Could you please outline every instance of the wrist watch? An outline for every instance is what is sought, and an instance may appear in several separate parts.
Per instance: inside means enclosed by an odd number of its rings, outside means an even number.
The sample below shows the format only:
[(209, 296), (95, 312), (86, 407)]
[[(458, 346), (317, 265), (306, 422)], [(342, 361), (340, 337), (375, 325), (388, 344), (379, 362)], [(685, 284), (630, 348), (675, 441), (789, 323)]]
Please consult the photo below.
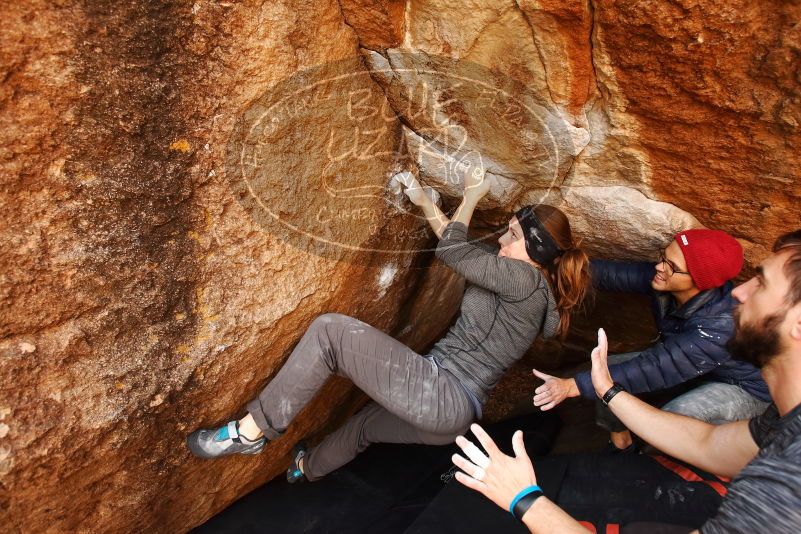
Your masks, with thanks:
[(614, 396), (621, 391), (625, 391), (622, 385), (614, 381), (613, 384), (602, 397), (601, 399), (604, 405), (607, 406)]

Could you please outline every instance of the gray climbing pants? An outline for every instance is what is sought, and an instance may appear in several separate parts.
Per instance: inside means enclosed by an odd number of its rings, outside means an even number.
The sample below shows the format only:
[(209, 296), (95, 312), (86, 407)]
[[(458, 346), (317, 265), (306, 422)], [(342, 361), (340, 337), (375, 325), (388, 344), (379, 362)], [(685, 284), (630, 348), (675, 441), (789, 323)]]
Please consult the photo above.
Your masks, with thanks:
[(348, 462), (372, 443), (415, 443), (441, 445), (452, 443), (456, 436), (465, 432), (474, 418), (474, 407), (458, 379), (446, 370), (439, 368), (433, 360), (417, 353), (399, 341), (360, 320), (342, 314), (328, 313), (316, 318), (301, 338), (283, 367), (258, 396), (247, 404), (247, 409), (268, 440), (279, 437), (302, 408), (312, 399), (328, 378), (335, 374), (347, 377), (374, 400), (310, 451), (304, 462), (305, 475), (310, 480), (318, 479)]
[[(739, 386), (720, 382), (695, 380), (687, 385), (692, 388), (674, 398), (661, 407), (666, 411), (695, 418), (715, 425), (752, 418), (763, 413), (769, 404), (754, 397)], [(596, 405), (596, 421), (599, 426), (611, 432), (623, 432), (627, 427), (598, 399)], [(608, 359), (609, 364), (621, 363), (639, 356), (638, 352), (610, 355)]]

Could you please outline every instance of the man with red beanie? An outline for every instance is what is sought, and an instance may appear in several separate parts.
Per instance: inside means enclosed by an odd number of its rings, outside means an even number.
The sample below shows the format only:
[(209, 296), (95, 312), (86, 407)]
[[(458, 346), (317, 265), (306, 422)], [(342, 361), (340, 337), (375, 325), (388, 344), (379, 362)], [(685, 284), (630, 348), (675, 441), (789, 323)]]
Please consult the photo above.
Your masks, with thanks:
[(738, 275), (743, 265), (743, 253), (741, 245), (732, 237), (723, 231), (704, 229), (692, 229), (680, 233), (674, 236), (674, 242), (678, 245), (687, 267), (691, 280), (699, 291), (720, 287)]
[[(771, 400), (767, 387), (755, 365), (732, 358), (725, 346), (734, 332), (733, 311), (736, 303), (731, 295), (732, 279), (740, 272), (743, 262), (743, 248), (733, 237), (722, 231), (706, 229), (691, 229), (676, 234), (669, 246), (661, 251), (659, 263), (592, 261), (593, 285), (604, 290), (644, 293), (652, 297), (653, 310), (659, 331), (659, 341), (641, 352), (612, 355), (609, 360), (612, 377), (625, 391), (636, 394), (663, 390), (684, 384), (681, 389), (693, 388), (667, 403), (662, 409), (717, 424), (751, 418), (763, 412)], [(534, 404), (544, 410), (551, 409), (567, 397), (581, 396), (596, 400), (597, 424), (611, 432), (610, 451), (636, 452), (629, 432), (604, 404), (597, 400), (588, 371), (577, 374), (573, 379), (558, 378), (534, 370), (534, 374), (546, 382), (535, 390)]]

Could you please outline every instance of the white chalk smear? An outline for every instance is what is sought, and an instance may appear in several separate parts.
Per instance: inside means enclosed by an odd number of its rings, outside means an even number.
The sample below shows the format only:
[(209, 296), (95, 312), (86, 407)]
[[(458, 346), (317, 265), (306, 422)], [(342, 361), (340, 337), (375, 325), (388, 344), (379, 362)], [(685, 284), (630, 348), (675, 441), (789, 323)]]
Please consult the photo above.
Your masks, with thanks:
[(377, 280), (379, 291), (379, 298), (384, 296), (391, 285), (398, 271), (397, 264), (391, 263), (382, 267)]

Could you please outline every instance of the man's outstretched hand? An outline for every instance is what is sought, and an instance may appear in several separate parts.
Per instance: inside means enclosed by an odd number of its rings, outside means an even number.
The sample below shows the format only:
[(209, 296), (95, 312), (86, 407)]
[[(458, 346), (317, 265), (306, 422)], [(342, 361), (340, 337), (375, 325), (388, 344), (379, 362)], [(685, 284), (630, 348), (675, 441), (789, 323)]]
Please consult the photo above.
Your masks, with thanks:
[(608, 342), (606, 334), (602, 327), (598, 331), (598, 344), (593, 350), (591, 354), (592, 368), (591, 373), (591, 377), (594, 388), (598, 397), (602, 397), (613, 385), (613, 381), (608, 366)]
[(533, 398), (534, 405), (538, 407), (543, 411), (550, 410), (567, 398), (572, 397), (576, 397), (580, 395), (578, 388), (574, 379), (565, 379), (546, 374), (532, 368), (533, 374), (545, 382), (535, 390), (535, 395)]
[(463, 451), (469, 460), (458, 454), (453, 454), (452, 462), (464, 472), (456, 472), (456, 479), (466, 486), (481, 493), (503, 509), (507, 510), (515, 496), (523, 489), (536, 484), (536, 479), (532, 463), (525, 450), (522, 431), (516, 431), (512, 439), (512, 443), (515, 456), (511, 458), (500, 451), (494, 442), (481, 426), (473, 423), (471, 430), (489, 456), (481, 452), (473, 443), (462, 436), (456, 437), (456, 443)]
[[(580, 395), (575, 379), (568, 379), (556, 377), (533, 369), (533, 374), (545, 382), (536, 389), (533, 399), (534, 405), (545, 411), (552, 409), (567, 398), (576, 397)], [(598, 331), (598, 344), (591, 353), (592, 366), (591, 377), (597, 396), (602, 397), (613, 384), (608, 368), (607, 358), (608, 344), (605, 332), (601, 327)]]

